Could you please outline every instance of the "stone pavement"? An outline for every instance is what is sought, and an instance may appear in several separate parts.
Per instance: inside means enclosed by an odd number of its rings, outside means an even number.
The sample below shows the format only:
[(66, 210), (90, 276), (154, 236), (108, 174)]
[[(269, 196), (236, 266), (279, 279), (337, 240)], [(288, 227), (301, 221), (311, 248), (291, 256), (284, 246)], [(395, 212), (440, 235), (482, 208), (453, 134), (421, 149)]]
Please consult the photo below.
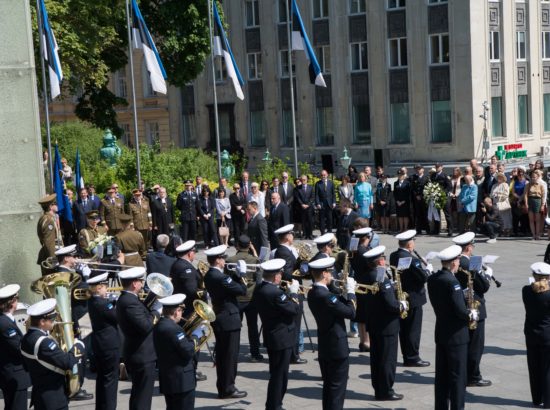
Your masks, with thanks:
[[(517, 239), (511, 240), (502, 239), (495, 244), (486, 244), (482, 238), (474, 250), (477, 255), (501, 255), (493, 266), (496, 278), (504, 283), (500, 289), (493, 285), (486, 296), (488, 313), (485, 350), (481, 365), (482, 377), (492, 380), (494, 386), (483, 388), (469, 388), (466, 399), (466, 409), (513, 409), (531, 407), (523, 332), (524, 309), (521, 299), (521, 288), (528, 282), (530, 263), (542, 260), (548, 242)], [(358, 352), (358, 339), (349, 339), (350, 349), (350, 371), (345, 405), (345, 409), (433, 409), (433, 385), (435, 372), (434, 317), (433, 310), (428, 302), (424, 309), (421, 355), (423, 359), (431, 362), (431, 366), (419, 369), (402, 367), (398, 362), (395, 390), (406, 397), (400, 402), (375, 402), (370, 379), (369, 354)], [(208, 355), (202, 352), (199, 369), (208, 376), (208, 380), (197, 385), (196, 409), (263, 409), (265, 404), (268, 375), (268, 363), (251, 363), (248, 358), (248, 345), (245, 319), (241, 335), (241, 347), (236, 385), (239, 389), (248, 391), (248, 397), (241, 400), (218, 400), (215, 385), (215, 371)], [(291, 365), (288, 388), (284, 403), (285, 409), (321, 409), (322, 382), (315, 352), (311, 352), (309, 341), (306, 336), (306, 350), (302, 357), (308, 360), (307, 365)], [(452, 243), (446, 236), (437, 237), (421, 236), (417, 239), (417, 248), (422, 255), (432, 250), (440, 250)], [(129, 382), (121, 382), (119, 386), (118, 405), (120, 409), (128, 409), (130, 386)], [(307, 307), (306, 316), (315, 349), (317, 340), (315, 321)], [(396, 241), (388, 235), (381, 235), (381, 243), (388, 247), (387, 255), (396, 248)], [(153, 409), (164, 409), (164, 398), (158, 391), (157, 382), (153, 402)], [(88, 410), (94, 409), (93, 402), (72, 402), (70, 408)], [(87, 390), (93, 392), (95, 384), (92, 373), (84, 385)], [(432, 261), (435, 269), (440, 267), (439, 261)]]

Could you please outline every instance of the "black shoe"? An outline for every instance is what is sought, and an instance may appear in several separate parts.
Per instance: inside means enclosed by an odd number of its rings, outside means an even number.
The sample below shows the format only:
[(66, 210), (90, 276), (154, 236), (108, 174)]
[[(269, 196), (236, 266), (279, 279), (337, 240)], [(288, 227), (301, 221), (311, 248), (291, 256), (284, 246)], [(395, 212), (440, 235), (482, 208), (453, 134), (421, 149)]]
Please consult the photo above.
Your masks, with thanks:
[(362, 343), (360, 343), (359, 346), (359, 351), (362, 352), (370, 352), (370, 346), (368, 346)]
[(492, 385), (492, 383), (490, 380), (486, 380), (482, 379), (481, 380), (469, 382), (467, 385), (469, 387), (487, 387)]
[(197, 382), (206, 381), (208, 377), (201, 372), (197, 371), (196, 374), (196, 380)]
[(75, 401), (79, 401), (90, 400), (94, 398), (94, 395), (90, 393), (86, 392), (86, 390), (80, 389), (72, 398), (71, 396), (70, 400)]
[(395, 401), (402, 400), (404, 396), (405, 395), (394, 393), (391, 394), (387, 396), (377, 397), (376, 396), (376, 400), (381, 401)]
[(224, 396), (219, 395), (218, 397), (221, 399), (238, 399), (243, 398), (247, 396), (247, 392), (243, 391), (235, 390), (234, 392)]
[(410, 362), (404, 362), (404, 366), (407, 367), (426, 367), (430, 366), (430, 362), (421, 360), (419, 359), (418, 361)]
[(259, 363), (264, 362), (264, 356), (260, 354), (256, 354), (258, 355), (251, 355), (250, 362), (255, 363)]
[(299, 358), (297, 358), (297, 359), (290, 362), (290, 364), (304, 364), (308, 363), (307, 359)]

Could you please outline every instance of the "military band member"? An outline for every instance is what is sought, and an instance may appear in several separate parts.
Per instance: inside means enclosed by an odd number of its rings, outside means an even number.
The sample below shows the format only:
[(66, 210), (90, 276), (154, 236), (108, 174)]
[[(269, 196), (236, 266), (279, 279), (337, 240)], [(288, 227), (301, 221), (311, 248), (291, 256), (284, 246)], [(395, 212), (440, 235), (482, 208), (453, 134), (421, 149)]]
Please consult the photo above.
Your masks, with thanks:
[(331, 269), (335, 262), (334, 258), (323, 258), (309, 263), (309, 269), (312, 274), (314, 282), (312, 289), (308, 292), (308, 303), (317, 324), (319, 346), (318, 357), (323, 383), (322, 410), (332, 410), (343, 409), (349, 369), (349, 349), (346, 334), (345, 319), (353, 319), (355, 315), (356, 302), (355, 297), (355, 290), (356, 284), (354, 278), (348, 278), (345, 285), (345, 290), (347, 294), (347, 299), (338, 296), (330, 292), (327, 286), (332, 279)]
[(54, 329), (54, 321), (57, 316), (55, 299), (46, 299), (32, 305), (27, 309), (27, 313), (30, 317), (30, 327), (21, 342), (21, 351), (25, 367), (29, 372), (32, 384), (32, 401), (36, 410), (53, 410), (68, 409), (68, 399), (65, 392), (66, 384), (66, 372), (70, 370), (81, 361), (81, 353), (85, 348), (82, 342), (76, 339), (74, 345), (68, 352), (64, 352), (53, 338), (48, 334)]
[(151, 409), (153, 390), (155, 378), (155, 363), (157, 359), (153, 343), (153, 326), (159, 317), (159, 312), (153, 309), (149, 310), (139, 299), (138, 295), (143, 288), (146, 272), (144, 267), (134, 267), (118, 273), (123, 289), (116, 305), (117, 320), (124, 337), (122, 354), (126, 368), (131, 377), (132, 385), (129, 403), (129, 410), (146, 410)]
[[(470, 270), (470, 259), (473, 255), (475, 234), (474, 232), (468, 232), (453, 238), (453, 242), (462, 248), (460, 259), (459, 269), (455, 276), (461, 284), (463, 291), (468, 290), (468, 275), (463, 271), (470, 271), (473, 281), (474, 299), (479, 302), (479, 320), (475, 329), (469, 329), (469, 335), (467, 373), (467, 383), (469, 387), (482, 387), (491, 386), (491, 381), (483, 379), (480, 370), (480, 362), (483, 354), (485, 338), (485, 321), (487, 314), (484, 295), (490, 288), (490, 276), (483, 272), (483, 270), (476, 271)], [(487, 273), (492, 274), (491, 268), (487, 268)]]
[(142, 195), (142, 192), (138, 189), (134, 189), (132, 192), (133, 196), (128, 205), (128, 214), (131, 216), (134, 228), (137, 231), (142, 235), (146, 247), (151, 246), (151, 233), (153, 225), (151, 207), (148, 199)]
[(246, 295), (246, 286), (240, 278), (247, 273), (241, 271), (241, 277), (232, 277), (224, 274), (226, 245), (219, 245), (205, 251), (210, 268), (204, 278), (205, 285), (211, 298), (213, 309), (216, 315), (216, 320), (212, 324), (216, 339), (215, 349), (218, 397), (222, 399), (233, 398), (242, 398), (247, 396), (247, 392), (238, 390), (235, 385), (237, 370), (241, 324), (237, 296)]
[(88, 308), (92, 329), (91, 342), (96, 368), (96, 401), (95, 406), (96, 410), (105, 410), (116, 409), (119, 374), (120, 348), (120, 342), (117, 324), (116, 310), (113, 302), (108, 299), (107, 290), (109, 280), (108, 273), (99, 273), (92, 276), (87, 280), (92, 296), (88, 301)]
[(101, 200), (99, 211), (100, 211), (101, 225), (105, 227), (108, 231), (109, 235), (113, 236), (122, 230), (122, 225), (119, 217), (124, 214), (124, 200), (118, 197), (115, 188), (112, 187), (107, 190), (107, 194), (105, 198)]
[(263, 275), (263, 281), (255, 287), (253, 298), (253, 302), (258, 308), (263, 327), (264, 342), (268, 352), (270, 376), (268, 386), (266, 405), (266, 410), (282, 410), (283, 399), (287, 389), (289, 365), (291, 356), (296, 340), (295, 317), (301, 313), (298, 299), (299, 283), (295, 280), (289, 285), (289, 295), (279, 288), (282, 277), (282, 269), (286, 263), (283, 259), (273, 259), (261, 264)]
[(132, 217), (126, 214), (122, 214), (118, 218), (121, 224), (122, 230), (116, 234), (115, 239), (121, 250), (125, 255), (125, 265), (140, 267), (144, 266), (143, 262), (147, 253), (147, 248), (141, 234), (133, 229), (131, 225)]
[(526, 311), (524, 327), (524, 332), (526, 341), (527, 357), (531, 395), (533, 404), (545, 408), (550, 408), (550, 288), (549, 284), (550, 272), (550, 265), (543, 262), (538, 262), (531, 265), (534, 281), (529, 285), (522, 287), (522, 298)]
[(416, 230), (409, 230), (394, 236), (398, 241), (399, 249), (391, 253), (390, 258), (390, 265), (397, 267), (400, 259), (410, 257), (412, 260), (409, 267), (401, 272), (401, 278), (403, 291), (408, 293), (409, 297), (409, 309), (407, 317), (401, 320), (400, 327), (400, 343), (404, 366), (409, 367), (425, 367), (430, 365), (430, 362), (421, 359), (419, 353), (421, 335), (423, 311), (423, 305), (427, 302), (425, 284), (433, 268), (431, 266), (423, 267), (421, 262), (414, 254)]
[(434, 409), (438, 410), (447, 409), (464, 409), (467, 373), (468, 325), (469, 321), (479, 319), (478, 310), (469, 310), (466, 305), (461, 286), (455, 276), (459, 266), (460, 246), (453, 245), (440, 252), (438, 256), (442, 264), (442, 269), (430, 276), (428, 280), (428, 291), (430, 300), (436, 316), (435, 332), (436, 354), (435, 395), (435, 404)]
[(78, 236), (79, 242), (79, 247), (81, 252), (84, 257), (91, 257), (93, 256), (92, 252), (88, 248), (91, 242), (98, 238), (100, 235), (104, 235), (108, 232), (104, 227), (99, 225), (99, 211), (93, 210), (86, 213), (87, 226), (80, 231)]
[(41, 246), (38, 256), (37, 263), (41, 268), (42, 275), (46, 275), (53, 272), (42, 266), (42, 262), (55, 255), (55, 250), (63, 246), (61, 235), (59, 228), (57, 216), (58, 211), (55, 193), (42, 198), (38, 203), (40, 204), (44, 212), (37, 224), (37, 233)]
[(23, 366), (23, 360), (20, 349), (20, 346), (23, 335), (15, 321), (14, 314), (17, 308), (20, 286), (16, 284), (11, 284), (0, 288), (0, 388), (2, 391), (6, 410), (24, 410), (28, 408), (27, 401), (27, 390), (31, 384), (29, 375)]
[(186, 307), (182, 317), (187, 318), (194, 312), (193, 305), (194, 300), (199, 299), (198, 291), (200, 287), (203, 287), (202, 280), (202, 276), (198, 270), (194, 267), (193, 263), (196, 253), (195, 240), (189, 240), (176, 247), (176, 260), (170, 270), (170, 277), (174, 286), (174, 293), (182, 293), (186, 295)]

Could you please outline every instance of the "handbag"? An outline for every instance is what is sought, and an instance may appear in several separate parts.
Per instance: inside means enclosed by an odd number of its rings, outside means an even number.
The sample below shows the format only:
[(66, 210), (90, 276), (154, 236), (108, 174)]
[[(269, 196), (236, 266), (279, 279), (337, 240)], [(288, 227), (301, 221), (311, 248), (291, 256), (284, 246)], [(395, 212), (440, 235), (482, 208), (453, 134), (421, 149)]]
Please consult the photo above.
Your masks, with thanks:
[(218, 228), (218, 233), (221, 238), (228, 237), (229, 237), (229, 229), (226, 225), (225, 221), (222, 221), (221, 227), (220, 225)]
[(508, 200), (504, 200), (506, 201), (499, 201), (496, 203), (499, 211), (505, 211), (511, 209), (511, 206)]

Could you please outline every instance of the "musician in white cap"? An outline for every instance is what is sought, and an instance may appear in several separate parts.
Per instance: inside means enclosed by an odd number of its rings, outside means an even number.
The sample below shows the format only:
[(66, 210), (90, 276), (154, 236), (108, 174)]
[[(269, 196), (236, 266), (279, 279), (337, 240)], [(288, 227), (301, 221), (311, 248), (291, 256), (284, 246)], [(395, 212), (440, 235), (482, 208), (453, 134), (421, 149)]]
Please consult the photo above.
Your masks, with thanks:
[(423, 264), (415, 250), (415, 244), (414, 240), (416, 235), (416, 230), (409, 230), (394, 236), (398, 241), (398, 249), (390, 254), (390, 265), (397, 267), (400, 259), (407, 258), (412, 258), (409, 267), (401, 272), (402, 289), (409, 294), (409, 311), (407, 317), (401, 320), (400, 327), (400, 343), (404, 366), (409, 367), (425, 367), (430, 365), (430, 362), (422, 360), (419, 353), (422, 326), (423, 310), (423, 305), (427, 303), (425, 284), (433, 268), (430, 264)]
[(489, 266), (484, 272), (481, 265), (475, 269), (470, 266), (470, 262), (473, 255), (475, 236), (475, 232), (468, 232), (453, 238), (453, 242), (462, 248), (460, 258), (459, 269), (455, 276), (460, 283), (464, 292), (467, 292), (469, 279), (467, 273), (469, 272), (472, 278), (474, 294), (474, 299), (479, 302), (479, 319), (475, 329), (469, 329), (469, 335), (467, 373), (467, 379), (468, 387), (484, 387), (491, 386), (492, 381), (483, 379), (480, 370), (480, 362), (483, 354), (485, 338), (485, 320), (487, 316), (486, 304), (484, 294), (490, 289), (490, 278), (492, 274), (492, 270)]
[(213, 309), (216, 315), (216, 320), (212, 324), (216, 339), (215, 349), (216, 359), (216, 370), (217, 378), (216, 385), (218, 392), (218, 397), (222, 399), (239, 399), (247, 396), (247, 392), (238, 390), (235, 385), (237, 370), (241, 325), (237, 296), (242, 296), (246, 294), (246, 286), (242, 279), (246, 272), (235, 271), (235, 275), (231, 276), (224, 274), (226, 245), (219, 245), (205, 251), (210, 268), (206, 274), (204, 280), (206, 288), (211, 298)]
[(31, 385), (29, 375), (23, 366), (23, 361), (20, 349), (20, 346), (23, 335), (16, 323), (14, 315), (18, 304), (20, 286), (16, 284), (11, 284), (0, 288), (0, 388), (2, 391), (6, 409), (11, 410), (23, 410), (28, 408), (27, 401), (27, 389)]
[(32, 305), (27, 309), (27, 313), (30, 317), (30, 327), (21, 342), (21, 351), (25, 367), (29, 372), (33, 386), (31, 399), (36, 410), (49, 410), (68, 409), (68, 399), (66, 395), (66, 373), (81, 361), (85, 345), (79, 340), (75, 338), (73, 347), (67, 352), (63, 351), (55, 339), (50, 334), (54, 327), (54, 322), (57, 317), (56, 306), (56, 299), (46, 299)]
[(526, 312), (524, 330), (527, 352), (527, 360), (532, 401), (536, 407), (550, 408), (550, 281), (550, 265), (543, 262), (537, 262), (531, 265), (531, 270), (533, 274), (533, 283), (522, 288), (522, 297)]
[(122, 354), (126, 368), (131, 377), (132, 385), (129, 403), (129, 410), (147, 410), (151, 409), (153, 390), (155, 378), (155, 363), (157, 359), (153, 343), (153, 326), (160, 316), (158, 311), (154, 309), (149, 310), (140, 300), (138, 295), (143, 289), (146, 271), (144, 267), (136, 267), (118, 272), (123, 289), (116, 305), (117, 320), (124, 337)]
[(467, 353), (469, 337), (468, 326), (470, 321), (475, 321), (479, 319), (479, 312), (473, 309), (469, 310), (465, 302), (461, 286), (455, 275), (459, 267), (459, 259), (462, 249), (455, 244), (439, 252), (438, 257), (441, 261), (442, 269), (430, 276), (428, 280), (428, 291), (430, 300), (436, 316), (435, 334), (436, 352), (435, 397), (435, 409), (454, 409), (464, 409), (467, 378)]
[(165, 396), (166, 410), (194, 409), (195, 404), (196, 366), (194, 359), (195, 351), (200, 339), (206, 332), (206, 325), (202, 324), (192, 331), (192, 335), (186, 335), (179, 323), (182, 319), (186, 298), (184, 294), (178, 293), (158, 300), (162, 305), (162, 316), (154, 328), (153, 335), (154, 344), (158, 359), (159, 379), (160, 392)]
[(263, 275), (263, 281), (255, 287), (252, 301), (257, 307), (263, 326), (264, 343), (267, 349), (269, 360), (269, 369), (270, 375), (267, 392), (265, 410), (277, 410), (282, 409), (283, 399), (287, 389), (289, 365), (293, 349), (296, 343), (296, 335), (297, 329), (295, 323), (295, 319), (301, 312), (298, 299), (299, 283), (294, 279), (290, 285), (288, 295), (279, 287), (282, 277), (282, 270), (286, 261), (282, 259), (273, 259), (261, 264)]

